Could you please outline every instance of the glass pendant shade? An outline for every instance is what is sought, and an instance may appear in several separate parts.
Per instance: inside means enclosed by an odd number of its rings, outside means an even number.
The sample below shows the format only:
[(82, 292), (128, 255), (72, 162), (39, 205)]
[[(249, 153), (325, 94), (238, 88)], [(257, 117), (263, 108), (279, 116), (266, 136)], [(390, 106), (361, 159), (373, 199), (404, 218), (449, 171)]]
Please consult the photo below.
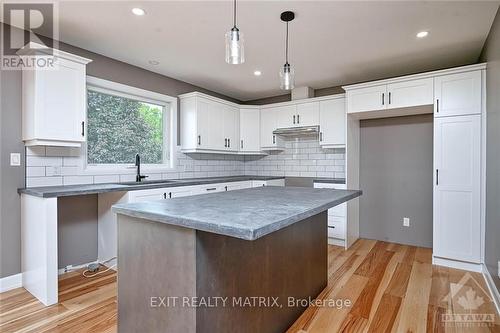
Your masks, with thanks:
[(243, 34), (234, 26), (230, 31), (226, 33), (225, 38), (226, 42), (226, 46), (225, 59), (228, 64), (241, 64), (245, 62), (244, 53), (244, 45)]
[(293, 67), (292, 67), (287, 63), (281, 68), (280, 73), (280, 88), (283, 90), (292, 90), (294, 87), (294, 77), (295, 73)]

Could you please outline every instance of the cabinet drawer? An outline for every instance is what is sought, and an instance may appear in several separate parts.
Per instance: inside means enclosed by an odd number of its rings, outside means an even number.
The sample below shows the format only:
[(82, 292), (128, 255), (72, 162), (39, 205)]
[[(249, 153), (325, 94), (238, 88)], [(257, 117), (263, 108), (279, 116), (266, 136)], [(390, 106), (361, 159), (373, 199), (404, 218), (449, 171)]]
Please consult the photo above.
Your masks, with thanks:
[(345, 239), (345, 219), (343, 218), (329, 216), (328, 219), (328, 237), (331, 237), (341, 239)]

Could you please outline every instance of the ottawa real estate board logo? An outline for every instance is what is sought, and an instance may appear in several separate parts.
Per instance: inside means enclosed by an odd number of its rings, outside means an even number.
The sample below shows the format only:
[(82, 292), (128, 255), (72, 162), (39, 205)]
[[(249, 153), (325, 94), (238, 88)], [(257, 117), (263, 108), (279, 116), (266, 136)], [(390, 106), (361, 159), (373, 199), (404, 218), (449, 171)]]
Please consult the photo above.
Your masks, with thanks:
[(19, 1), (13, 2), (1, 1), (1, 16), (3, 24), (1, 24), (1, 67), (3, 70), (38, 69), (54, 69), (55, 65), (54, 59), (53, 50), (58, 48), (58, 20), (56, 19), (57, 9), (57, 2), (23, 2)]

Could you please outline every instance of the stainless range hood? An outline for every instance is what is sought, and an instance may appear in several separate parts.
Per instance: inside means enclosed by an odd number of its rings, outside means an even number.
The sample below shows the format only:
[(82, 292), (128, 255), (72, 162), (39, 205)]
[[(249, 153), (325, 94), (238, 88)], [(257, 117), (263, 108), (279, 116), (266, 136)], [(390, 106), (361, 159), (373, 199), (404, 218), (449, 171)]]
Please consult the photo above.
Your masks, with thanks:
[(319, 132), (319, 126), (305, 126), (301, 127), (281, 128), (279, 128), (273, 131), (273, 134), (282, 136), (287, 137), (292, 137), (306, 135), (317, 135)]

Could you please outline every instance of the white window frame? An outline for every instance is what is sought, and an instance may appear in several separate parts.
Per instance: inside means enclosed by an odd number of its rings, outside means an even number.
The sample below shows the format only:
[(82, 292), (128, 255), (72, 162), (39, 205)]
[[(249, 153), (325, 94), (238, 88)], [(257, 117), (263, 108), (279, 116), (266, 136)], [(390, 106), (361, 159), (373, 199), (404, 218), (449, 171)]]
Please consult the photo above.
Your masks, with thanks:
[[(137, 100), (148, 103), (164, 106), (164, 116), (163, 129), (167, 136), (164, 135), (164, 147), (168, 149), (168, 159), (162, 164), (141, 164), (141, 173), (153, 173), (170, 172), (175, 170), (177, 149), (176, 145), (177, 137), (177, 97), (170, 96), (126, 85), (90, 76), (87, 76), (87, 82), (86, 91), (89, 89), (107, 94)], [(82, 173), (92, 175), (117, 174), (130, 174), (134, 172), (135, 168), (134, 164), (87, 164), (87, 142), (82, 146), (81, 159), (80, 164), (82, 169)], [(164, 148), (164, 158), (166, 152)], [(88, 123), (86, 118), (86, 125)]]

